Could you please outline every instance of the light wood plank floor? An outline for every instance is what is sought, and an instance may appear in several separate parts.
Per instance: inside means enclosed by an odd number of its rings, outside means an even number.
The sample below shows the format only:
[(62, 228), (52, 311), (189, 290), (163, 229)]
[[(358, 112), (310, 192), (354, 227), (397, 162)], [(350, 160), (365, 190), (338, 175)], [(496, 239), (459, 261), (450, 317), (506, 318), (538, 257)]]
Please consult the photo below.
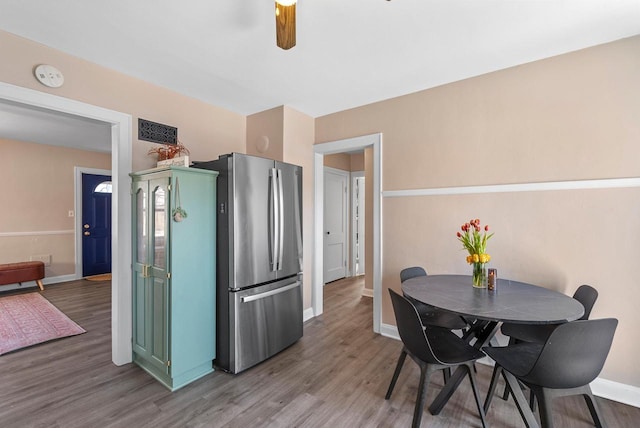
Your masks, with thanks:
[[(85, 334), (48, 343), (0, 356), (0, 427), (375, 427), (409, 427), (411, 422), (419, 375), (418, 367), (408, 359), (391, 400), (385, 401), (384, 396), (401, 348), (400, 342), (374, 334), (372, 330), (372, 300), (361, 296), (362, 279), (333, 282), (325, 287), (324, 314), (306, 323), (303, 339), (277, 356), (239, 375), (232, 375), (218, 371), (174, 393), (168, 391), (135, 365), (114, 366), (110, 358), (110, 282), (77, 281), (48, 286), (42, 294), (86, 330)], [(439, 416), (433, 416), (425, 409), (422, 427), (480, 427), (470, 388), (466, 379)], [(555, 426), (574, 428), (592, 426), (584, 402), (579, 399), (566, 398), (555, 401), (554, 410)], [(640, 417), (640, 409), (601, 399), (599, 403), (610, 428), (633, 426)], [(495, 398), (487, 419), (493, 427), (524, 427), (512, 402)], [(478, 365), (478, 375), (482, 394), (486, 393), (491, 373), (490, 367)], [(434, 375), (428, 397), (429, 403), (442, 386), (442, 376)]]

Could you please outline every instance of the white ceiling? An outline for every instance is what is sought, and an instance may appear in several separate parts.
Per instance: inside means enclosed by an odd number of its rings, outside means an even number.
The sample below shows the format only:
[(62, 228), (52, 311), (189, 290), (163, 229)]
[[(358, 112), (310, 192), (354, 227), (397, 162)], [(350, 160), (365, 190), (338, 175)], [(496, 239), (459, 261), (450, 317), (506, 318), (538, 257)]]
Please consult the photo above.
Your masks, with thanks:
[(634, 35), (640, 34), (640, 0), (299, 0), (297, 7), (297, 46), (287, 51), (276, 48), (273, 0), (111, 0), (107, 1), (49, 0), (0, 0), (0, 29), (13, 33), (99, 64), (245, 115), (282, 105), (286, 105), (313, 117), (327, 114)]
[(0, 100), (0, 138), (11, 140), (59, 146), (107, 153), (111, 151), (111, 128), (108, 124), (87, 118), (67, 114)]

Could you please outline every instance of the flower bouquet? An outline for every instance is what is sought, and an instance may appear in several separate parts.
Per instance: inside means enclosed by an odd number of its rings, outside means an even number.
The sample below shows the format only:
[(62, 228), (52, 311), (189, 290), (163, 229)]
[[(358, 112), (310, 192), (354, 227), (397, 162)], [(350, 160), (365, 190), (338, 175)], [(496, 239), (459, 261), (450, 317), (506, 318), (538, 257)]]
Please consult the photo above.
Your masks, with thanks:
[(461, 226), (462, 232), (457, 232), (457, 238), (463, 245), (463, 249), (467, 250), (469, 254), (466, 259), (466, 262), (473, 265), (473, 287), (484, 288), (486, 285), (486, 271), (485, 264), (491, 260), (491, 256), (486, 253), (486, 248), (487, 242), (493, 235), (493, 233), (488, 234), (489, 228), (488, 224), (481, 228), (480, 219), (473, 219)]

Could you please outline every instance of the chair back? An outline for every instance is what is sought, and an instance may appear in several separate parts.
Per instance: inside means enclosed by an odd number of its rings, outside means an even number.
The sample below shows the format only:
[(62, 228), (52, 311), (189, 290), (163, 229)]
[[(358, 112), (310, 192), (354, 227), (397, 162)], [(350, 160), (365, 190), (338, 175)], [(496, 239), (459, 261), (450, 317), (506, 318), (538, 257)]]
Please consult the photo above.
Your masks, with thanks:
[(612, 318), (592, 320), (580, 320), (561, 324), (551, 334), (544, 345), (536, 362), (529, 373), (522, 378), (526, 381), (546, 388), (562, 389), (573, 388), (589, 384), (599, 375), (607, 358), (618, 322), (619, 320)]
[(391, 289), (389, 289), (392, 302), (398, 330), (400, 337), (406, 349), (412, 354), (421, 360), (433, 364), (443, 364), (434, 354), (426, 335), (418, 313), (413, 304), (406, 298), (397, 293)]
[(400, 275), (401, 283), (409, 279), (416, 277), (423, 276), (427, 276), (427, 273), (424, 268), (420, 267), (410, 267), (403, 269), (400, 273)]
[(594, 288), (588, 285), (581, 285), (576, 291), (573, 296), (573, 298), (581, 303), (584, 307), (584, 313), (580, 320), (588, 320), (593, 307), (598, 297), (598, 291)]

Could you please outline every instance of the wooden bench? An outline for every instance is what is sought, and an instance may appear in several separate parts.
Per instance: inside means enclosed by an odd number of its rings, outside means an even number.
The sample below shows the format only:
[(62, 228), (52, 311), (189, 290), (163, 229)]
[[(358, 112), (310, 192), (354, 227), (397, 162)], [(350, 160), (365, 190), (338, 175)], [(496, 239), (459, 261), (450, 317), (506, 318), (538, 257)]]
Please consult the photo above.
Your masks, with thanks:
[(45, 277), (45, 270), (44, 263), (40, 261), (31, 261), (29, 262), (20, 262), (16, 263), (0, 264), (0, 285), (5, 285), (25, 282), (28, 281), (35, 281), (40, 289), (40, 290), (44, 290), (42, 279)]

